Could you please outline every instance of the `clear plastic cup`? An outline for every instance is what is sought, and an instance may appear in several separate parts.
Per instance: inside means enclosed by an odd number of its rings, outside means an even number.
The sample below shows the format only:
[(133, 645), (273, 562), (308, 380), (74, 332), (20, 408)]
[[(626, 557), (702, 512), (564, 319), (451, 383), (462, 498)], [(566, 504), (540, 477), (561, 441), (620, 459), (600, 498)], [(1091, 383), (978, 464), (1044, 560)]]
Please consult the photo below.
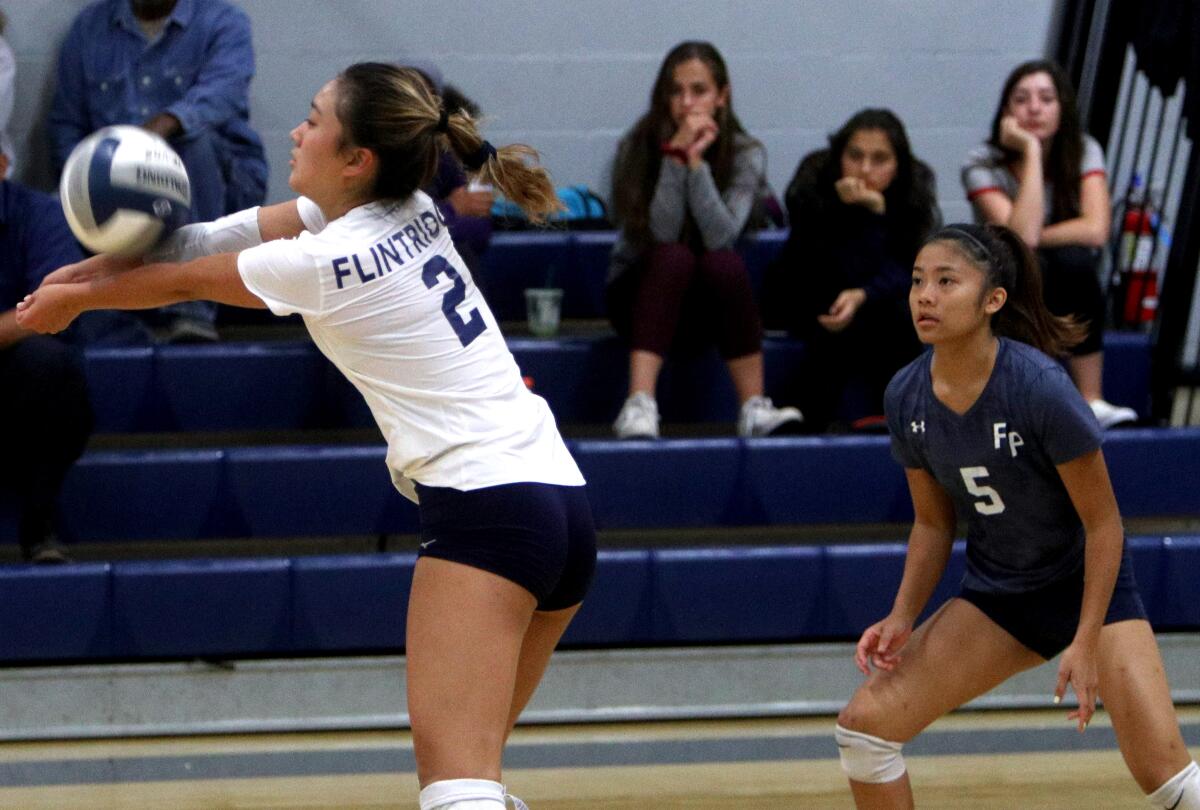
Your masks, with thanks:
[(543, 337), (549, 337), (554, 335), (558, 329), (560, 321), (563, 290), (558, 288), (530, 288), (525, 290), (528, 326), (531, 333), (536, 336)]

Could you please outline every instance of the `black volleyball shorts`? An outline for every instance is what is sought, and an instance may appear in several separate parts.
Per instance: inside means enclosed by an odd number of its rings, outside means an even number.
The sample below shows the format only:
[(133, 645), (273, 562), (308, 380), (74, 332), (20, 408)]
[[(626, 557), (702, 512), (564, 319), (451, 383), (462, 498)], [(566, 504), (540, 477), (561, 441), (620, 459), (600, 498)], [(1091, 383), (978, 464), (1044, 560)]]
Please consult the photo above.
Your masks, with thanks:
[(468, 491), (417, 484), (421, 529), (420, 555), (449, 560), (493, 573), (526, 588), (537, 600), (538, 611), (560, 610), (581, 602), (590, 585), (595, 570), (596, 536), (585, 486), (565, 486), (537, 483), (512, 483)]
[[(1083, 597), (1083, 565), (1076, 573), (1032, 591), (1016, 593), (991, 593), (964, 587), (959, 596), (977, 607), (1002, 628), (1024, 645), (1048, 660), (1060, 653), (1072, 642), (1077, 629)], [(1128, 549), (1123, 554), (1120, 568), (1104, 624), (1133, 619), (1147, 619), (1147, 614), (1137, 589)]]

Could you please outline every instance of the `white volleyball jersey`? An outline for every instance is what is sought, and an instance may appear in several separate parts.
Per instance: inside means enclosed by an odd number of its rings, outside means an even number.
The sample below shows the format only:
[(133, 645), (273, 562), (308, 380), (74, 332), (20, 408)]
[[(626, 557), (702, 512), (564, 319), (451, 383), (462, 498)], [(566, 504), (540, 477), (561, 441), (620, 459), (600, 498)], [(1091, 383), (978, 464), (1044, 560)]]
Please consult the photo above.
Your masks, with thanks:
[(357, 207), (327, 225), (312, 201), (300, 199), (300, 213), (309, 231), (295, 239), (275, 240), (240, 252), (238, 268), (245, 285), (277, 315), (300, 313), (316, 345), (363, 394), (388, 444), (387, 461), (395, 486), (409, 498), (416, 501), (413, 483), (467, 490), (520, 481), (579, 486), (585, 482), (560, 436), (548, 404), (528, 390), (494, 318), (452, 242), (444, 220), (429, 197), (420, 191), (404, 203), (377, 202)]

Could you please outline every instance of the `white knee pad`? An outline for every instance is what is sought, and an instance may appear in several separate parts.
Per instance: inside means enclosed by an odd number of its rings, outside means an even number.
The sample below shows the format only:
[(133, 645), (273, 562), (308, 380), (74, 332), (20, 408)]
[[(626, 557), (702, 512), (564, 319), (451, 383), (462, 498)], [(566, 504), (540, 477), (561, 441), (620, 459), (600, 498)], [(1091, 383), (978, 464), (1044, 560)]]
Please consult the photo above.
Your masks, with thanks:
[(1156, 808), (1168, 808), (1172, 810), (1200, 810), (1200, 766), (1194, 761), (1147, 797), (1152, 806)]
[(887, 783), (899, 779), (905, 774), (906, 768), (901, 752), (902, 744), (888, 741), (864, 733), (848, 730), (836, 724), (835, 737), (839, 750), (842, 767), (847, 776), (854, 781), (873, 784)]
[(437, 781), (428, 785), (421, 790), (419, 800), (421, 810), (505, 810), (506, 806), (504, 785), (494, 781), (477, 779), (456, 779)]

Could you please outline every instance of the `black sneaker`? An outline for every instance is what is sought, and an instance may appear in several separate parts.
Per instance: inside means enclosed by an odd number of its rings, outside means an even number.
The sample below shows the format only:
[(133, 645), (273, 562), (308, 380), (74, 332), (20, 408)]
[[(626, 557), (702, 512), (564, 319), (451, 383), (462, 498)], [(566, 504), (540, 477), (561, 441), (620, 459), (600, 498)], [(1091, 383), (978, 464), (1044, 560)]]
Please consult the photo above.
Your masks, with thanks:
[(49, 565), (69, 563), (71, 559), (67, 553), (65, 547), (55, 540), (51, 539), (32, 547), (28, 558), (31, 563)]
[(164, 342), (170, 344), (185, 344), (218, 342), (219, 338), (217, 331), (213, 324), (204, 320), (184, 316), (186, 317), (176, 317), (167, 328), (163, 337)]

